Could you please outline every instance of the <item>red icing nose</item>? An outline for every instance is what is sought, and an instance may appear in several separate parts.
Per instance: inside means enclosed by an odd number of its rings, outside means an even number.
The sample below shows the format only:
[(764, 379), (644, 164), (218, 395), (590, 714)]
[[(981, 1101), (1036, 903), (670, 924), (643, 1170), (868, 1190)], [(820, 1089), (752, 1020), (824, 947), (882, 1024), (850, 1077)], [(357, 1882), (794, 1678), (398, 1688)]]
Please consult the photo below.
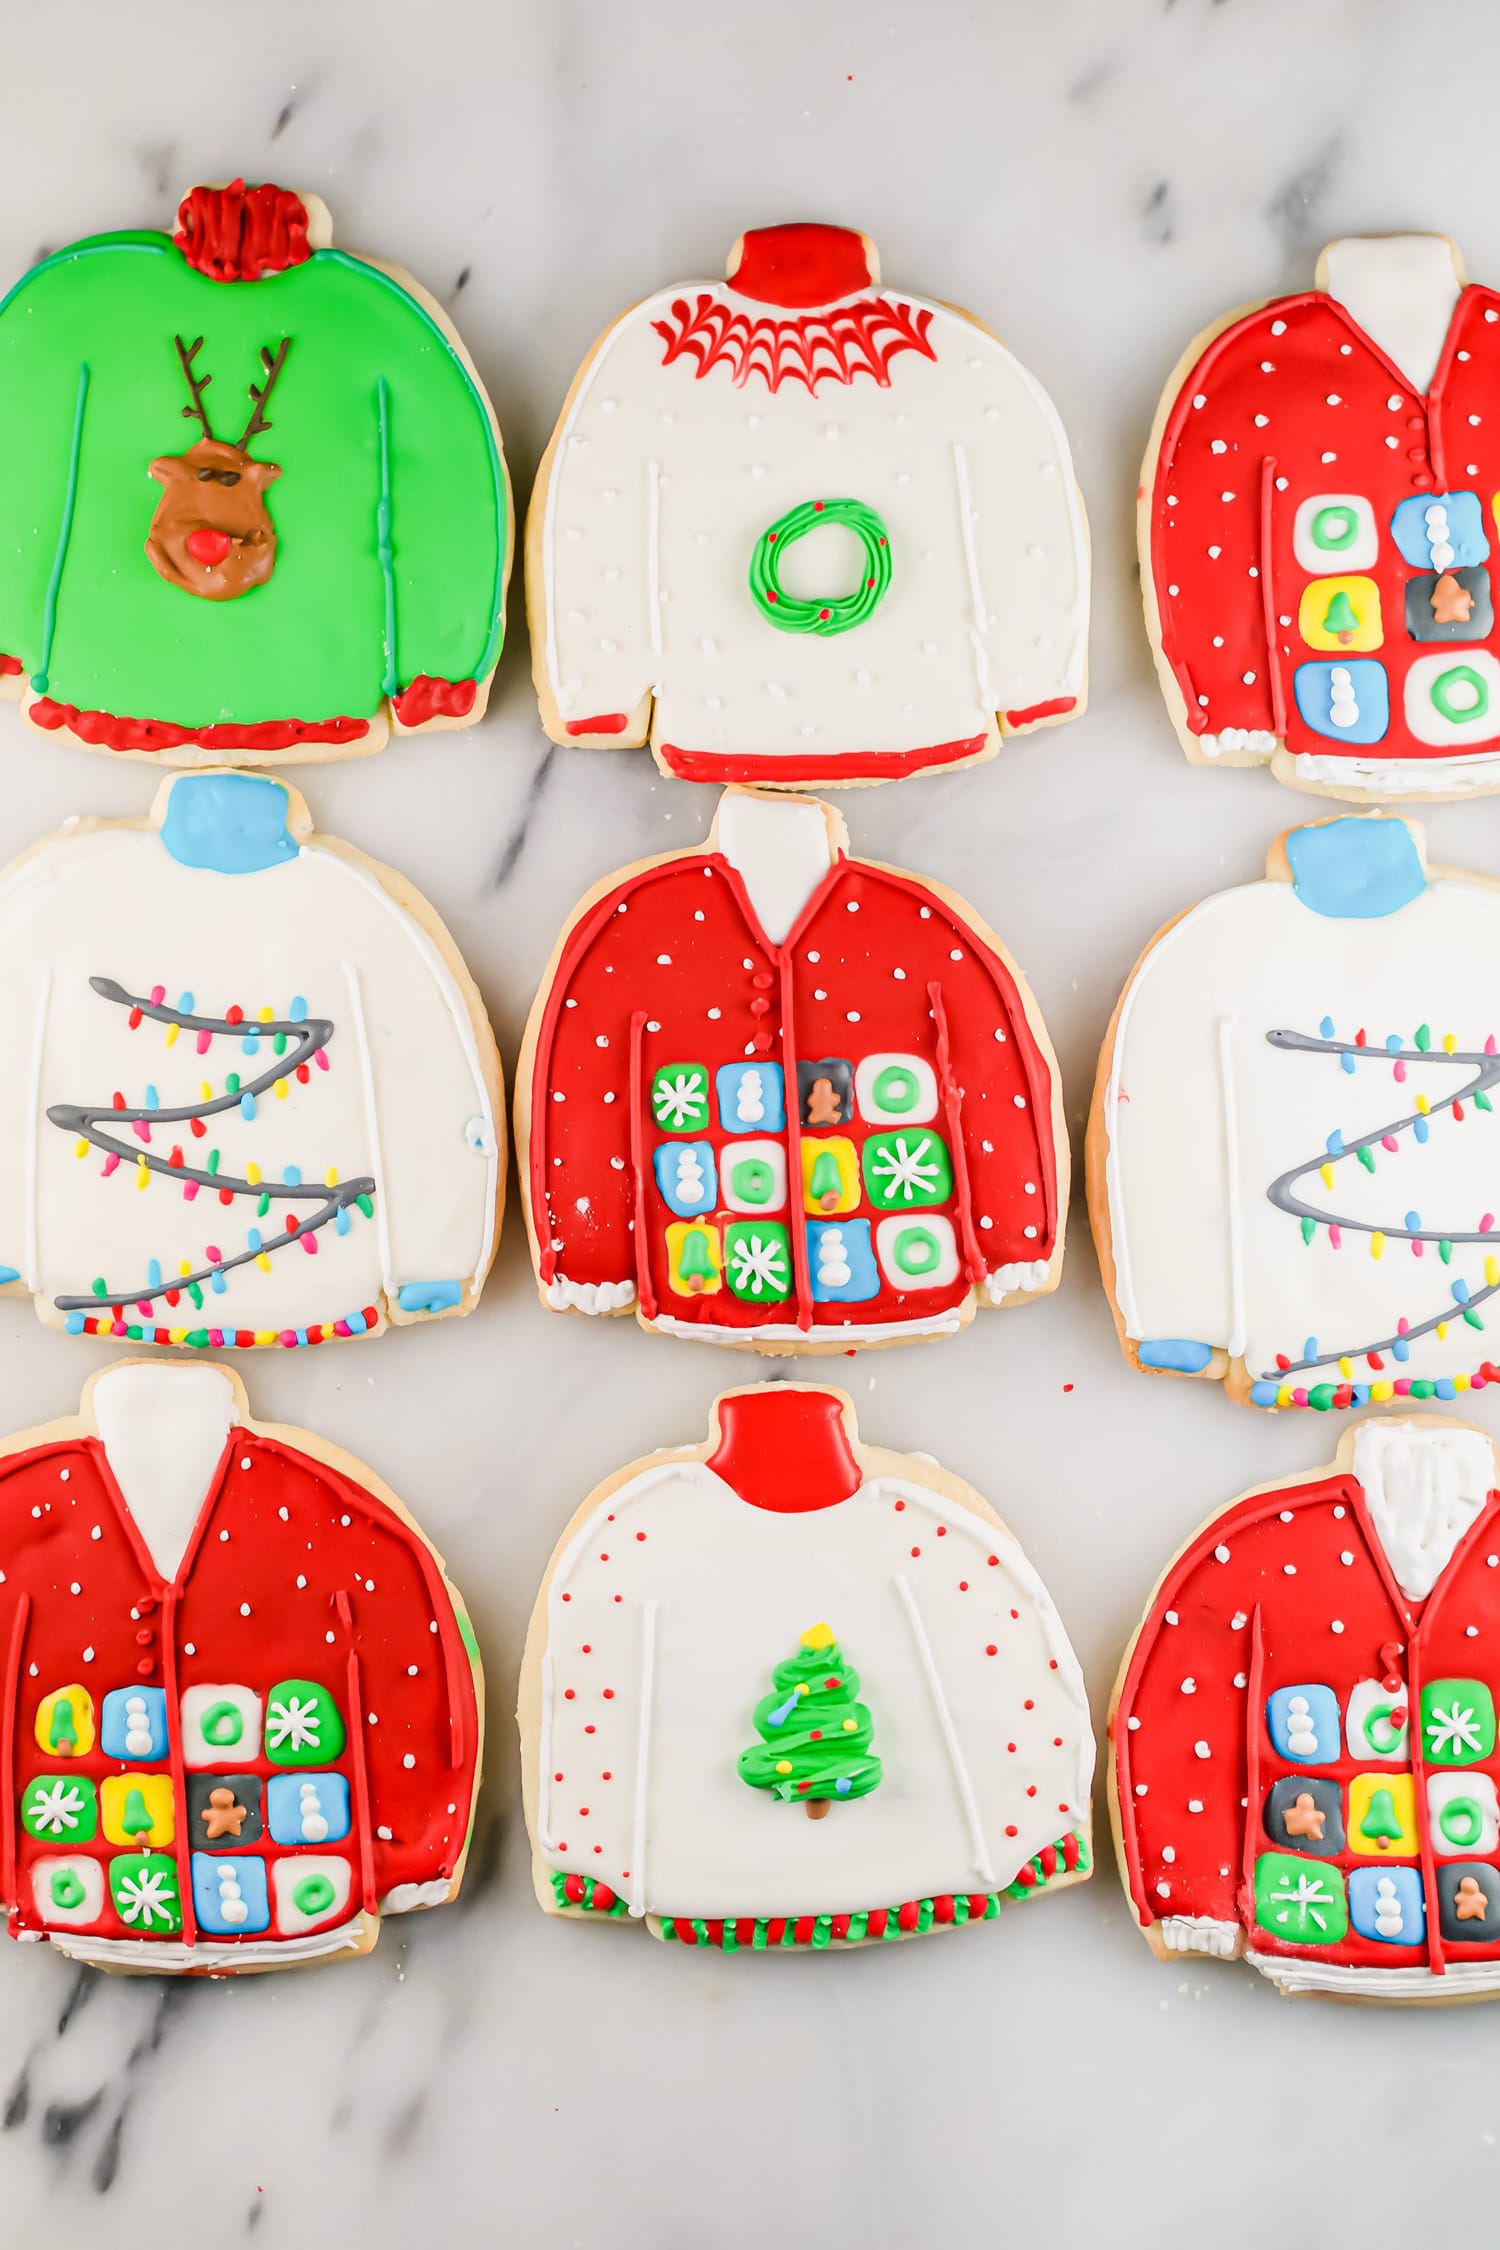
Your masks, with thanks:
[(185, 542), (187, 551), (195, 561), (210, 568), (222, 562), (228, 553), (231, 545), (229, 536), (220, 531), (207, 527), (199, 527), (188, 535)]

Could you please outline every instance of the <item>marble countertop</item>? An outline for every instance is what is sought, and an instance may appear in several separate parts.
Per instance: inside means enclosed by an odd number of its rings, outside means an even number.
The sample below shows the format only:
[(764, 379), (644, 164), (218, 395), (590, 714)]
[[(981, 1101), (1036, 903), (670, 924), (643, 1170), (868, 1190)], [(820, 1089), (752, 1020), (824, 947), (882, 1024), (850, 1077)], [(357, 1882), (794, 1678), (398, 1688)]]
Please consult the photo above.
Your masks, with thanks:
[[(390, 1928), (369, 1961), (220, 1985), (108, 1979), (30, 1946), (0, 1956), (0, 2240), (44, 2242), (395, 2246), (437, 2238), (651, 2250), (755, 2250), (780, 2238), (907, 2248), (953, 2238), (1240, 2245), (1283, 2231), (1331, 2242), (1483, 2239), (1498, 2184), (1491, 2010), (1370, 2015), (1282, 2000), (1246, 1970), (1160, 1967), (1133, 1929), (1105, 1847), (1099, 1879), (981, 1937), (816, 1960), (693, 1956), (635, 1934), (548, 1923), (532, 1901), (509, 1715), (526, 1616), (556, 1530), (598, 1477), (657, 1444), (697, 1440), (712, 1393), (752, 1370), (713, 1349), (540, 1312), (514, 1203), (482, 1310), (467, 1322), (328, 1353), (256, 1356), (243, 1370), (257, 1414), (307, 1425), (365, 1457), (417, 1510), (470, 1601), (486, 1656), (493, 1726), (480, 1830), (461, 1904)], [(1031, 979), (1061, 1057), (1076, 1137), (1118, 983), (1157, 924), (1203, 892), (1259, 873), (1267, 840), (1306, 809), (1264, 774), (1190, 770), (1162, 710), (1138, 613), (1132, 513), (1137, 466), (1160, 383), (1190, 336), (1230, 304), (1305, 284), (1328, 236), (1414, 226), (1452, 231), (1477, 278), (1500, 278), (1494, 103), (1500, 17), (1457, 0), (1441, 19), (1367, 0), (1072, 0), (755, 6), (359, 0), (227, 10), (56, 1), (7, 13), (0, 274), (79, 234), (167, 219), (186, 184), (243, 171), (322, 192), (343, 240), (403, 263), (454, 311), (495, 399), (520, 500), (580, 355), (619, 307), (669, 279), (714, 272), (743, 226), (814, 215), (869, 230), (893, 281), (974, 307), (1049, 387), (1069, 430), (1092, 525), (1096, 586), (1090, 714), (968, 773), (843, 798), (856, 848), (951, 883), (1000, 931)], [(1236, 1411), (1212, 1387), (1144, 1382), (1120, 1359), (1080, 1209), (1059, 1294), (1022, 1314), (981, 1317), (957, 1340), (845, 1364), (867, 1440), (929, 1451), (988, 1492), (1045, 1576), (1084, 1660), (1101, 1722), (1119, 1652), (1165, 1557), (1214, 1504), (1332, 1452), (1328, 1424)], [(486, 723), (301, 777), (319, 825), (400, 866), (438, 905), (484, 989), (510, 1073), (533, 988), (564, 913), (602, 872), (704, 833), (712, 795), (658, 778), (645, 753), (549, 749), (536, 722), (520, 600)], [(151, 775), (29, 735), (0, 707), (0, 861), (70, 813), (143, 811)], [(99, 1357), (0, 1301), (0, 1425), (66, 1414)], [(1430, 814), (1433, 857), (1500, 874), (1500, 800)]]

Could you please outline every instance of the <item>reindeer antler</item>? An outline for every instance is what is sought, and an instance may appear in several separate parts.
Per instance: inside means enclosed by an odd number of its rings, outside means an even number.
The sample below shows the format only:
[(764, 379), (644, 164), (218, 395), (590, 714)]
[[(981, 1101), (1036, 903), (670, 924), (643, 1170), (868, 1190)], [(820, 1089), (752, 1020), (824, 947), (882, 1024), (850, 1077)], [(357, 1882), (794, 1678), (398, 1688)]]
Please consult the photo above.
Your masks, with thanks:
[(240, 450), (246, 449), (251, 438), (272, 426), (266, 418), (264, 410), (281, 372), (291, 339), (283, 338), (274, 358), (268, 346), (263, 345), (259, 352), (265, 378), (259, 386), (252, 382), (249, 386), (249, 393), (254, 409), (239, 442)]
[(205, 437), (212, 440), (213, 433), (203, 402), (203, 394), (214, 378), (208, 373), (200, 379), (195, 377), (192, 363), (204, 340), (201, 334), (190, 347), (185, 347), (180, 335), (173, 338), (181, 367), (190, 391), (192, 403), (180, 409), (184, 418), (195, 418), (200, 421)]

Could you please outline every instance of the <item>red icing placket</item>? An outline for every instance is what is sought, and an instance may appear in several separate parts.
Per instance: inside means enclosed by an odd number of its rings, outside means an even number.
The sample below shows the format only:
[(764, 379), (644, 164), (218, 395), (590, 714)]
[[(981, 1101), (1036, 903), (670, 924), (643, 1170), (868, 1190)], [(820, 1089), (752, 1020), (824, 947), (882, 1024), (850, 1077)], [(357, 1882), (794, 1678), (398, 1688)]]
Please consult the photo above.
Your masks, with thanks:
[[(229, 1780), (255, 1782), (252, 1840), (224, 1828), (217, 1849), (231, 1868), (253, 1857), (270, 1876), (271, 1915), (262, 1944), (308, 1927), (278, 1903), (277, 1862), (353, 1863), (349, 1893), (323, 1916), (325, 1929), (375, 1909), (392, 1888), (450, 1877), (465, 1847), (478, 1750), (478, 1712), (468, 1655), (433, 1556), (409, 1528), (369, 1491), (281, 1442), (234, 1427), (173, 1580), (164, 1579), (144, 1546), (97, 1438), (50, 1443), (0, 1462), (0, 1882), (13, 1934), (151, 1942), (169, 1935), (190, 1949), (207, 1936), (195, 1914), (192, 1852), (213, 1848), (197, 1802), (218, 1763)], [(136, 1792), (135, 1827), (154, 1814), (144, 1849), (173, 1858), (181, 1904), (180, 1931), (122, 1920), (111, 1891), (110, 1862), (142, 1846), (130, 1834), (108, 1833)], [(271, 1835), (270, 1785), (286, 1774), (331, 1798), (347, 1790), (348, 1831), (328, 1820), (291, 1846)], [(98, 1914), (62, 1918), (35, 1895), (33, 1876), (63, 1856), (80, 1867), (72, 1879), (83, 1894), (91, 1861), (104, 1873)], [(265, 1706), (253, 1747), (205, 1753), (202, 1687), (224, 1688), (222, 1703)], [(104, 1751), (105, 1699), (114, 1690), (164, 1696), (162, 1718), (137, 1716), (123, 1756)], [(56, 1833), (29, 1834), (20, 1815), (37, 1789), (60, 1783), (88, 1800)], [(339, 1717), (342, 1748), (316, 1757), (319, 1690)], [(308, 1755), (276, 1755), (276, 1727)], [(213, 1945), (233, 1944), (234, 1928), (213, 1930)], [(288, 1687), (279, 1717), (272, 1708), (279, 1683)]]
[(1320, 760), (1431, 761), (1439, 789), (1444, 760), (1500, 748), (1500, 699), (1489, 671), (1500, 649), (1490, 592), (1496, 519), (1500, 296), (1472, 285), (1459, 294), (1429, 392), (1421, 394), (1335, 298), (1322, 289), (1272, 302), (1221, 332), (1188, 374), (1165, 422), (1151, 498), (1150, 562), (1163, 656), (1182, 698), (1185, 726), (1217, 752), (1237, 750), (1241, 732)]
[[(787, 1335), (943, 1319), (1000, 1265), (1049, 1260), (1057, 1238), (1050, 1076), (1007, 969), (942, 902), (915, 879), (838, 856), (781, 947), (765, 938), (736, 869), (718, 852), (684, 856), (633, 876), (585, 913), (566, 941), (541, 1014), (532, 1082), (529, 1187), (542, 1287), (635, 1286), (643, 1318), (729, 1331), (773, 1327)], [(879, 1106), (877, 1080), (892, 1095), (916, 1094), (903, 1147), (901, 1112)], [(687, 1150), (689, 1183), (714, 1197), (696, 1209), (677, 1191)], [(759, 1288), (744, 1261), (763, 1218)], [(902, 1269), (903, 1218), (930, 1239), (906, 1242)]]

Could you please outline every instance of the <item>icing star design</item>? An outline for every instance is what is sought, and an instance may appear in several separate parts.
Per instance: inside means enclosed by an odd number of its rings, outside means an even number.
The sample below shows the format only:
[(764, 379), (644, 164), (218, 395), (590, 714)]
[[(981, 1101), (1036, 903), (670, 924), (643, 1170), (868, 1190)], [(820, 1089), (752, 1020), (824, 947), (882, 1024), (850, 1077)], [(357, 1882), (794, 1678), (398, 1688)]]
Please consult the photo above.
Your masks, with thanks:
[(243, 1824), (248, 1815), (248, 1808), (237, 1801), (232, 1790), (222, 1785), (210, 1790), (208, 1805), (202, 1808), (200, 1816), (205, 1824), (208, 1840), (214, 1840), (227, 1835), (238, 1839)]
[(1456, 1919), (1487, 1919), (1488, 1901), (1478, 1879), (1470, 1874), (1460, 1880), (1455, 1898)]
[(1284, 1812), (1284, 1826), (1288, 1836), (1305, 1837), (1317, 1842), (1323, 1841), (1326, 1815), (1309, 1792), (1303, 1791)]
[(1438, 578), (1430, 597), (1434, 621), (1441, 624), (1467, 624), (1471, 618), (1473, 607), (1473, 595), (1449, 572), (1444, 572)]

